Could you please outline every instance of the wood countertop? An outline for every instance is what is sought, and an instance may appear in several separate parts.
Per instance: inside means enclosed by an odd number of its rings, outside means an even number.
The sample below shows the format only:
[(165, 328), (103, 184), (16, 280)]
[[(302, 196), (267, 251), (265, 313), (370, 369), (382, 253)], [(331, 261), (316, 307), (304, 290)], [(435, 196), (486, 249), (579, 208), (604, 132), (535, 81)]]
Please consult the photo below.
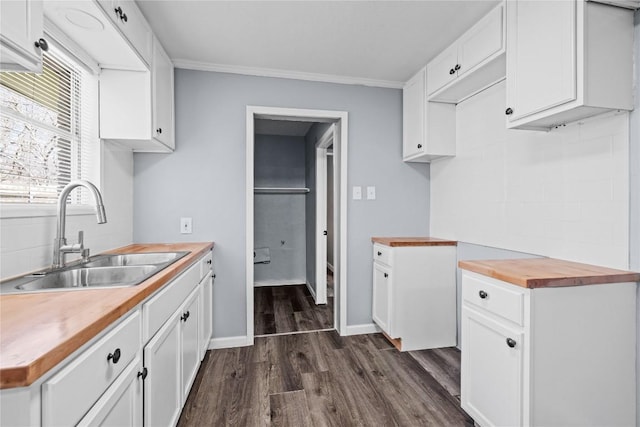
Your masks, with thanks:
[(457, 246), (457, 241), (448, 240), (431, 237), (371, 237), (372, 242), (392, 247), (400, 247), (423, 246)]
[(178, 243), (174, 244), (135, 244), (109, 251), (104, 253), (129, 253), (186, 251), (190, 253), (137, 286), (122, 288), (62, 291), (0, 295), (0, 389), (27, 386), (31, 384), (153, 293), (182, 272), (213, 247), (213, 243)]
[(629, 282), (640, 282), (640, 273), (614, 269), (586, 264), (549, 258), (535, 258), (533, 259), (490, 260), (459, 261), (460, 268), (527, 288), (562, 287), (598, 284), (603, 284)]

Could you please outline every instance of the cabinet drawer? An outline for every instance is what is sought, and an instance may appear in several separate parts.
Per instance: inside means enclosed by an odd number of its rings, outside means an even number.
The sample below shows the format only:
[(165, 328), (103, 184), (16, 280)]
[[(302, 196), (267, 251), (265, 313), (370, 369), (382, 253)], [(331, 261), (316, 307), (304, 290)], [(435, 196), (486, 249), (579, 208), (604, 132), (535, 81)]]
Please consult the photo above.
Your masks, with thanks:
[(141, 347), (141, 323), (140, 310), (136, 310), (133, 314), (124, 320), (105, 336), (90, 347), (63, 369), (42, 385), (42, 419), (43, 425), (75, 425), (95, 403), (110, 385), (139, 352)]
[(202, 259), (200, 262), (200, 279), (202, 280), (205, 276), (209, 275), (212, 268), (212, 251), (209, 251)]
[(489, 279), (485, 280), (463, 272), (462, 285), (462, 296), (463, 302), (469, 303), (482, 308), (493, 314), (500, 316), (517, 324), (523, 326), (524, 314), (524, 303), (525, 291), (513, 285), (494, 283)]
[(388, 246), (377, 244), (373, 244), (373, 257), (374, 261), (380, 262), (387, 265), (392, 266), (393, 264), (393, 249)]
[(156, 333), (169, 317), (174, 313), (200, 281), (200, 262), (198, 261), (185, 272), (168, 284), (147, 302), (143, 306), (143, 339), (145, 343)]

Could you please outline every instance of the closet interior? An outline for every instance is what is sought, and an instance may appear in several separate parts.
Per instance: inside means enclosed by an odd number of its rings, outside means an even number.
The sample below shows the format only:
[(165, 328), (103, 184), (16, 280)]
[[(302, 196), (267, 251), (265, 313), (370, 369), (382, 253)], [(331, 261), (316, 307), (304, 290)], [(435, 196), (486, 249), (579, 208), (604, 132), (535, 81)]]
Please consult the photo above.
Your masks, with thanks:
[[(318, 304), (316, 300), (316, 185), (315, 181), (316, 147), (318, 136), (326, 132), (330, 124), (298, 121), (255, 119), (254, 174), (254, 329), (256, 336), (263, 335), (333, 329), (333, 292), (327, 287), (327, 304)], [(333, 191), (333, 184), (327, 192), (327, 207)], [(332, 157), (327, 156), (327, 164), (332, 163)], [(332, 276), (328, 274), (327, 283), (332, 282)], [(327, 181), (332, 179), (327, 172)], [(329, 229), (326, 234), (329, 242)]]

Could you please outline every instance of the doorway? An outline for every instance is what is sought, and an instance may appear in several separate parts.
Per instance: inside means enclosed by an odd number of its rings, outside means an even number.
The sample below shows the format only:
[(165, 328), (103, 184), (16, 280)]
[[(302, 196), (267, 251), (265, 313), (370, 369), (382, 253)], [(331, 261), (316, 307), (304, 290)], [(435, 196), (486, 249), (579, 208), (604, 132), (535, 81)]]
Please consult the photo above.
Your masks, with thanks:
[[(292, 298), (292, 305), (313, 301), (318, 307), (327, 306), (327, 253), (333, 253), (332, 263), (333, 273), (329, 278), (333, 278), (334, 290), (333, 326), (339, 333), (346, 330), (346, 194), (347, 112), (289, 109), (249, 106), (247, 110), (246, 145), (246, 286), (247, 308), (247, 343), (253, 343), (254, 334), (261, 335), (262, 331), (256, 331), (255, 322), (257, 315), (263, 315), (258, 310), (271, 298)], [(300, 206), (295, 197), (305, 197), (315, 205), (312, 214), (308, 215), (311, 226), (307, 226), (311, 234), (307, 247), (312, 244), (313, 254), (312, 262), (307, 262), (306, 284), (288, 283), (278, 283), (279, 287), (271, 289), (266, 293), (256, 287), (256, 279), (264, 279), (267, 268), (254, 269), (256, 260), (261, 264), (269, 264), (279, 250), (287, 247), (287, 240), (283, 239), (269, 245), (264, 244), (261, 229), (265, 229), (256, 216), (256, 207), (278, 204), (274, 199), (267, 201), (267, 197), (254, 198), (255, 193), (277, 191), (281, 194), (294, 191), (303, 196), (290, 196), (284, 205)], [(256, 119), (260, 127), (266, 120), (295, 126), (296, 122), (316, 123), (323, 132), (314, 136), (311, 153), (311, 163), (314, 170), (311, 188), (305, 196), (305, 189), (300, 186), (263, 186), (263, 177), (256, 167), (256, 156), (260, 154), (261, 147), (256, 148), (257, 141), (263, 139), (256, 136)], [(333, 186), (327, 191), (327, 171), (328, 157), (333, 167)], [(327, 198), (330, 194), (335, 207), (327, 222)], [(327, 240), (332, 237), (334, 242), (327, 251)], [(327, 223), (336, 224), (329, 231)], [(304, 314), (300, 312), (301, 320), (305, 321)], [(277, 283), (266, 283), (271, 287)], [(255, 243), (261, 243), (260, 248)]]

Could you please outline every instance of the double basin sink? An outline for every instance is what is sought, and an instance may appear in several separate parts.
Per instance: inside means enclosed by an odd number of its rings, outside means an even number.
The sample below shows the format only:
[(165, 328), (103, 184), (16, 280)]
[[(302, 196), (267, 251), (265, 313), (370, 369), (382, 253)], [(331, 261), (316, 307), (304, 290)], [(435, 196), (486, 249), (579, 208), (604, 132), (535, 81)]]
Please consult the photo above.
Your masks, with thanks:
[(188, 254), (190, 252), (157, 252), (149, 253), (109, 254), (98, 255), (81, 262), (73, 264), (61, 269), (53, 270), (46, 270), (10, 280), (0, 284), (0, 294), (8, 294), (41, 292), (45, 291), (110, 288), (136, 286)]

